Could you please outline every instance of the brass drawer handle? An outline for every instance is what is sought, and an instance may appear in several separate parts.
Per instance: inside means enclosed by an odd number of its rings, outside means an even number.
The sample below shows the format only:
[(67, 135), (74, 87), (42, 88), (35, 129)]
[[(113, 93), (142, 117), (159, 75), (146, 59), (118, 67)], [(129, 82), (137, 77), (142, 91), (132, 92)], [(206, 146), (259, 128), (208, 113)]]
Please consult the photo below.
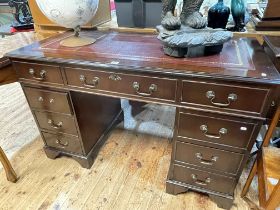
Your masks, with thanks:
[(67, 147), (69, 145), (68, 141), (64, 141), (66, 142), (64, 143), (60, 141), (62, 140), (58, 139), (57, 138), (56, 143), (63, 147)]
[(39, 102), (43, 102), (44, 101), (43, 97), (40, 96), (38, 99)]
[(120, 81), (123, 79), (121, 77), (115, 74), (113, 74), (109, 76), (109, 79), (115, 81)]
[(48, 73), (44, 70), (41, 70), (39, 74), (39, 77), (36, 77), (34, 69), (30, 68), (32, 69), (29, 69), (29, 75), (30, 73), (33, 77), (32, 78), (39, 81), (42, 81), (46, 79), (46, 75)]
[(63, 124), (62, 122), (58, 122), (56, 125), (53, 120), (49, 119), (48, 118), (48, 123), (51, 127), (55, 129), (59, 129), (62, 128)]
[(196, 184), (203, 186), (207, 186), (211, 181), (211, 179), (210, 178), (206, 178), (205, 181), (201, 180), (200, 181), (197, 177), (197, 175), (193, 174), (191, 174), (192, 179), (194, 180)]
[(80, 80), (83, 84), (83, 86), (90, 88), (96, 88), (99, 83), (100, 78), (98, 77), (94, 77), (92, 81), (92, 84), (88, 84), (86, 80), (86, 77), (84, 75), (80, 75)]
[(206, 125), (202, 125), (201, 124), (200, 129), (204, 134), (205, 136), (209, 138), (213, 138), (218, 139), (222, 137), (222, 135), (224, 135), (228, 133), (228, 130), (226, 128), (222, 128), (219, 130), (219, 134), (215, 135), (217, 134), (208, 134), (208, 126)]
[(233, 93), (229, 94), (227, 98), (228, 102), (226, 103), (222, 103), (214, 102), (214, 100), (216, 96), (214, 91), (208, 91), (206, 94), (206, 96), (209, 100), (210, 98), (211, 103), (216, 106), (221, 107), (227, 107), (231, 105), (231, 101), (232, 102), (236, 101), (238, 97), (237, 96), (237, 95)]
[(200, 153), (196, 153), (196, 155), (195, 153), (196, 157), (200, 162), (202, 164), (211, 166), (215, 164), (214, 163), (218, 160), (218, 157), (216, 156), (212, 156), (211, 160), (207, 160), (203, 159), (203, 155)]
[(138, 95), (143, 96), (150, 96), (155, 92), (156, 92), (158, 88), (157, 89), (157, 85), (153, 84), (150, 85), (149, 89), (149, 93), (140, 92), (140, 84), (138, 82), (134, 82), (133, 85), (133, 87)]
[[(38, 98), (39, 103), (40, 102), (44, 102), (44, 98), (41, 96), (39, 97)], [(55, 100), (51, 98), (49, 101), (50, 104), (51, 102), (51, 104), (55, 102)]]

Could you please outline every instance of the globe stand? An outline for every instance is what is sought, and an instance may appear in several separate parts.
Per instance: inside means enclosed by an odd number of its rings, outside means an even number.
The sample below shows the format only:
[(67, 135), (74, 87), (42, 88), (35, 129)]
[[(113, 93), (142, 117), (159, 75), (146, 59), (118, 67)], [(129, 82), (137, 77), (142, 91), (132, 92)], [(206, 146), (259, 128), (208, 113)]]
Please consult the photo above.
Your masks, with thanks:
[(63, 40), (60, 43), (61, 46), (70, 47), (80, 47), (88, 45), (90, 45), (96, 42), (96, 39), (95, 39), (91, 37), (87, 37), (79, 35), (81, 30), (79, 25), (78, 27), (74, 28), (74, 35)]

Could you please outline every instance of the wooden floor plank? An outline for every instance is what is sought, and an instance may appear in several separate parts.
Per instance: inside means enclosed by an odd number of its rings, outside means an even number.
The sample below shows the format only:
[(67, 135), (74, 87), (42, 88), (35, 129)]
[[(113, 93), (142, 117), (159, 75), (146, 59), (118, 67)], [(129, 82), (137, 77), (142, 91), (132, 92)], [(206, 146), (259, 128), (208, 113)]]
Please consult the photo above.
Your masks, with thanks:
[(154, 193), (157, 194), (158, 192), (157, 188), (155, 185), (158, 178), (157, 169), (159, 165), (159, 162), (163, 156), (166, 148), (164, 147), (162, 141), (166, 146), (167, 140), (163, 142), (163, 139), (157, 138), (158, 141), (153, 141), (150, 136), (146, 136), (145, 140), (147, 145), (147, 150), (146, 151), (150, 150), (150, 152), (146, 152), (142, 155), (140, 160), (138, 160), (141, 165), (141, 171), (140, 175), (139, 180), (132, 193), (128, 204), (127, 209), (147, 209), (151, 198)]
[[(38, 176), (38, 182), (33, 182), (33, 186), (31, 186), (37, 190), (33, 190), (31, 194), (26, 198), (24, 202), (20, 203), (19, 208), (20, 209), (38, 209), (38, 208), (41, 204), (42, 200), (44, 200), (45, 196), (52, 192), (56, 182), (58, 182), (58, 183), (62, 181), (62, 177), (59, 176), (60, 174), (64, 169), (56, 170), (57, 168), (55, 164), (51, 166), (48, 164), (44, 165), (47, 166), (46, 169), (40, 169), (44, 174), (43, 178), (40, 173)], [(57, 175), (50, 172), (50, 171), (54, 171), (55, 170), (57, 171), (58, 177)], [(32, 176), (34, 177), (28, 177), (31, 179), (36, 179), (37, 177)]]
[[(86, 201), (90, 194), (93, 190), (99, 183), (103, 181), (103, 174), (106, 173), (106, 170), (110, 171), (110, 165), (113, 161), (115, 157), (123, 151), (123, 147), (129, 142), (129, 139), (123, 137), (122, 133), (118, 130), (116, 130), (116, 133), (111, 136), (112, 141), (108, 142), (103, 148), (94, 164), (88, 174), (84, 179), (80, 180), (78, 184), (79, 188), (72, 191), (69, 195), (68, 200), (69, 202), (64, 203), (62, 206), (63, 209), (75, 208), (79, 208), (84, 205)], [(81, 188), (87, 190), (82, 191)]]
[[(20, 161), (16, 161), (22, 164), (21, 166), (17, 165), (15, 160), (12, 161), (12, 165), (15, 166), (15, 170), (19, 177), (19, 179), (16, 184), (12, 185), (6, 185), (8, 184), (3, 182), (3, 185), (5, 189), (0, 191), (0, 202), (6, 203), (4, 201), (15, 195), (18, 195), (18, 199), (13, 199), (10, 203), (14, 202), (18, 204), (21, 200), (20, 199), (22, 196), (24, 200), (25, 198), (34, 188), (29, 189), (31, 190), (26, 190), (26, 186), (31, 186), (38, 180), (33, 177), (38, 177), (41, 173), (40, 169), (43, 169), (44, 164), (47, 159), (48, 158), (38, 159), (43, 156), (43, 155), (42, 151), (38, 150), (33, 150), (33, 152), (28, 153), (29, 149), (28, 146), (24, 148), (26, 148), (28, 152), (25, 152), (21, 155), (19, 155), (20, 159)], [(42, 166), (41, 167), (36, 164), (34, 164), (34, 158), (38, 160), (39, 159), (42, 164)], [(0, 173), (1, 177), (4, 177), (4, 174)], [(37, 144), (37, 142), (34, 143)], [(28, 178), (31, 177), (33, 178)]]
[(137, 142), (133, 141), (131, 141), (129, 137), (130, 135), (122, 137), (128, 139), (128, 143), (124, 146), (126, 147), (125, 152), (121, 152), (117, 154), (114, 155), (112, 160), (110, 164), (110, 170), (108, 170), (103, 174), (102, 179), (103, 181), (98, 184), (92, 191), (90, 195), (85, 203), (84, 208), (86, 209), (90, 209), (90, 208), (94, 209), (107, 208), (108, 204), (109, 204), (108, 200), (111, 199), (111, 195), (113, 191), (114, 187), (114, 183), (118, 183), (121, 175), (122, 174), (126, 173), (127, 164), (125, 164), (132, 155), (133, 154), (137, 151), (138, 147), (138, 146)]
[[(42, 210), (49, 209), (51, 210), (56, 209), (115, 209), (120, 210), (127, 209), (152, 210), (156, 209), (169, 210), (186, 209), (190, 210), (203, 209), (211, 210), (218, 209), (215, 203), (211, 201), (208, 197), (192, 192), (185, 193), (175, 196), (165, 193), (165, 183), (170, 161), (171, 149), (171, 145), (167, 139), (115, 129), (101, 150), (96, 161), (90, 170), (81, 168), (78, 163), (70, 158), (63, 157), (53, 160), (48, 159), (45, 155), (42, 149), (43, 144), (40, 138), (23, 148), (15, 157), (12, 161), (21, 178), (17, 184), (13, 184), (6, 181), (4, 175), (3, 170), (0, 174), (0, 204), (0, 209), (38, 209)], [(246, 203), (237, 199), (237, 206), (232, 209), (249, 209)], [(17, 198), (8, 202), (9, 198)]]
[(146, 151), (147, 145), (145, 141), (145, 136), (143, 135), (137, 134), (129, 137), (133, 142), (135, 146), (135, 144), (137, 144), (137, 148), (136, 149), (133, 153), (129, 154), (129, 158), (127, 160), (127, 167), (126, 172), (127, 172), (124, 180), (119, 190), (116, 198), (115, 201), (110, 208), (113, 209), (127, 209), (127, 203), (128, 203), (134, 189), (134, 188), (139, 180), (138, 178), (141, 171), (139, 170), (141, 166), (141, 164), (139, 161), (140, 158), (144, 153)]

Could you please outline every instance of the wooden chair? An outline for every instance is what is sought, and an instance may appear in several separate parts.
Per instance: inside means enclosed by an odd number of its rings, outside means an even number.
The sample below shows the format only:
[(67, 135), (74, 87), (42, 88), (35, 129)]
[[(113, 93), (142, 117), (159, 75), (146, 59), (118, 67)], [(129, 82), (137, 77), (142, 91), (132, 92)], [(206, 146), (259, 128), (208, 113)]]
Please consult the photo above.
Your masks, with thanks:
[[(16, 73), (13, 70), (8, 59), (0, 56), (0, 86), (4, 84), (13, 82), (17, 81), (16, 77)], [(7, 180), (15, 183), (17, 181), (17, 177), (15, 172), (1, 147), (0, 148), (0, 160), (3, 166), (6, 173)], [(1, 47), (1, 42), (0, 45)], [(1, 50), (0, 53), (1, 55)]]
[[(267, 132), (264, 139), (261, 151), (258, 154), (241, 194), (241, 197), (245, 197), (248, 191), (252, 181), (256, 173), (258, 174), (258, 180), (259, 202), (261, 207), (267, 210), (271, 210), (276, 208), (280, 203), (280, 149), (276, 148), (271, 148), (267, 147), (274, 131), (278, 123), (280, 116), (280, 107), (279, 105)], [(274, 187), (267, 179), (268, 177), (278, 179), (278, 183)]]
[(3, 166), (6, 173), (7, 180), (14, 183), (17, 181), (17, 177), (15, 172), (5, 154), (1, 147), (0, 148), (0, 160)]

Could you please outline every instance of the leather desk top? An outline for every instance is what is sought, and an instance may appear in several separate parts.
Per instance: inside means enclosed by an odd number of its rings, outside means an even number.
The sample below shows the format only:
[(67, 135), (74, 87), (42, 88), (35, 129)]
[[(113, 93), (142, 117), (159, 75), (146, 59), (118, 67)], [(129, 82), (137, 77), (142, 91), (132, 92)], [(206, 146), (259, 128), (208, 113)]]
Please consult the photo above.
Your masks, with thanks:
[(85, 31), (81, 35), (91, 36), (97, 38), (96, 44), (78, 48), (68, 48), (59, 45), (60, 41), (66, 37), (71, 36), (71, 33), (67, 33), (38, 42), (32, 44), (7, 54), (8, 57), (20, 59), (20, 58), (38, 61), (62, 63), (70, 65), (77, 64), (100, 69), (114, 69), (122, 71), (131, 71), (139, 73), (144, 72), (166, 75), (179, 76), (211, 77), (216, 78), (226, 78), (235, 80), (265, 83), (274, 83), (279, 84), (280, 80), (280, 75), (269, 58), (256, 40), (241, 38), (232, 40), (226, 43), (221, 54), (195, 58), (174, 59), (168, 56), (164, 55), (161, 43), (157, 40), (156, 35), (150, 35), (140, 36), (134, 33), (100, 32)]

